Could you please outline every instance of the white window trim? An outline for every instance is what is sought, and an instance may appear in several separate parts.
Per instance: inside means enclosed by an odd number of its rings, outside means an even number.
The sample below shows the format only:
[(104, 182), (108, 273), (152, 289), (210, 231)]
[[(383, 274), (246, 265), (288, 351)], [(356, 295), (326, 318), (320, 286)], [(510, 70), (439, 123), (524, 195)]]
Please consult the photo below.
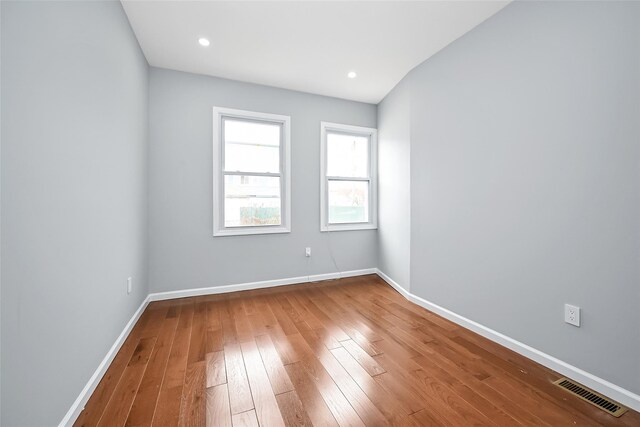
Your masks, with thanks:
[[(213, 236), (229, 236), (286, 233), (291, 232), (291, 175), (290, 138), (290, 116), (272, 114), (218, 107), (213, 107)], [(282, 200), (281, 221), (280, 225), (249, 226), (245, 227), (225, 227), (223, 222), (224, 214), (224, 171), (222, 165), (223, 158), (222, 154), (223, 150), (222, 121), (223, 117), (274, 122), (282, 125), (281, 146), (281, 194)]]
[[(377, 191), (378, 187), (377, 182), (378, 177), (377, 170), (377, 129), (373, 128), (363, 127), (327, 122), (321, 122), (321, 167), (320, 171), (321, 213), (321, 219), (320, 230), (324, 232), (327, 231), (340, 231), (377, 229), (378, 212), (377, 197)], [(328, 224), (328, 184), (329, 178), (327, 174), (327, 133), (332, 131), (360, 135), (369, 137), (369, 178), (364, 180), (370, 181), (369, 190), (369, 222), (365, 223), (355, 223), (333, 224)], [(345, 180), (358, 180), (358, 178), (352, 178), (344, 177)], [(341, 177), (330, 177), (333, 179)]]

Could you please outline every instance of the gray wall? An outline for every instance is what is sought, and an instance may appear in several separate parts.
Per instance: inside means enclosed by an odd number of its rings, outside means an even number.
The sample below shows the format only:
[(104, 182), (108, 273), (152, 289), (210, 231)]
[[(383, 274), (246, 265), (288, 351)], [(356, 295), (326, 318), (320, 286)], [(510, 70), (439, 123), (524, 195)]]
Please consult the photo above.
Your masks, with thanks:
[[(632, 391), (640, 393), (640, 341), (637, 328), (640, 323), (640, 95), (640, 2), (515, 2), (418, 67), (406, 79), (411, 89), (411, 292)], [(569, 302), (583, 308), (583, 326), (578, 329), (563, 322), (563, 304)]]
[[(338, 268), (342, 271), (376, 267), (376, 230), (320, 233), (320, 189), (320, 120), (370, 127), (376, 127), (376, 106), (246, 83), (161, 69), (151, 68), (150, 92), (149, 269), (151, 292), (155, 292), (223, 285), (336, 272), (329, 250), (331, 243)], [(222, 237), (212, 237), (212, 106), (219, 106), (286, 115), (291, 115), (292, 185), (292, 231), (288, 234)], [(309, 245), (312, 249), (312, 258), (305, 258), (303, 249)]]
[[(2, 2), (2, 162), (1, 166), (2, 302), (2, 426), (52, 426), (61, 420), (148, 292), (146, 278), (146, 167), (148, 127), (148, 67), (119, 2)], [(134, 292), (126, 294), (126, 277), (134, 278)]]
[(378, 264), (378, 268), (406, 290), (410, 289), (410, 233), (411, 229), (410, 200), (410, 89), (409, 80), (404, 78), (378, 106), (378, 162), (379, 184), (378, 193), (379, 201)]

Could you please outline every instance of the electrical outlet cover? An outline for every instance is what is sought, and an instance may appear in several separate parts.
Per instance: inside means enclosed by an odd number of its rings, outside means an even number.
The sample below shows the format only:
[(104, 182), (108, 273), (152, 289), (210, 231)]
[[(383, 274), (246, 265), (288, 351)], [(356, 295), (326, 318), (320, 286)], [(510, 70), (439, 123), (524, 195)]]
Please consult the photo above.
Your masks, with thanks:
[(572, 325), (579, 327), (580, 325), (580, 307), (568, 304), (565, 304), (565, 322)]

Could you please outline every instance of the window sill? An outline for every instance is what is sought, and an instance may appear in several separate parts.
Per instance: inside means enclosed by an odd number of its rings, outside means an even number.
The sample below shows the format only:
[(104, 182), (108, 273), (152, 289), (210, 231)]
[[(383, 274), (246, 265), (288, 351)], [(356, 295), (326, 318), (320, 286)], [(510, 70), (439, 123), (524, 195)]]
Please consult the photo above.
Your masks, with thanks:
[(273, 227), (260, 227), (234, 228), (230, 228), (218, 230), (215, 230), (213, 234), (214, 237), (234, 236), (253, 235), (274, 234), (286, 233), (290, 233), (290, 228), (283, 226), (275, 226)]
[(341, 224), (321, 225), (321, 232), (345, 231), (366, 230), (374, 230), (378, 229), (377, 224), (367, 223), (361, 224)]

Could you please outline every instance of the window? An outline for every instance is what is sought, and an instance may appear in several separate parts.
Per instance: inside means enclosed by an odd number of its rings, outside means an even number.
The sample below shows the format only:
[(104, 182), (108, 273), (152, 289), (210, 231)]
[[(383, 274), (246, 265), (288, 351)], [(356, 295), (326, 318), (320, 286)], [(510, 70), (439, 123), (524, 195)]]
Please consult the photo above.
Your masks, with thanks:
[(373, 229), (377, 228), (377, 129), (321, 122), (321, 231), (327, 231)]
[(290, 232), (290, 117), (278, 115), (214, 107), (213, 112), (213, 193), (214, 199), (213, 214), (214, 236), (278, 233)]

